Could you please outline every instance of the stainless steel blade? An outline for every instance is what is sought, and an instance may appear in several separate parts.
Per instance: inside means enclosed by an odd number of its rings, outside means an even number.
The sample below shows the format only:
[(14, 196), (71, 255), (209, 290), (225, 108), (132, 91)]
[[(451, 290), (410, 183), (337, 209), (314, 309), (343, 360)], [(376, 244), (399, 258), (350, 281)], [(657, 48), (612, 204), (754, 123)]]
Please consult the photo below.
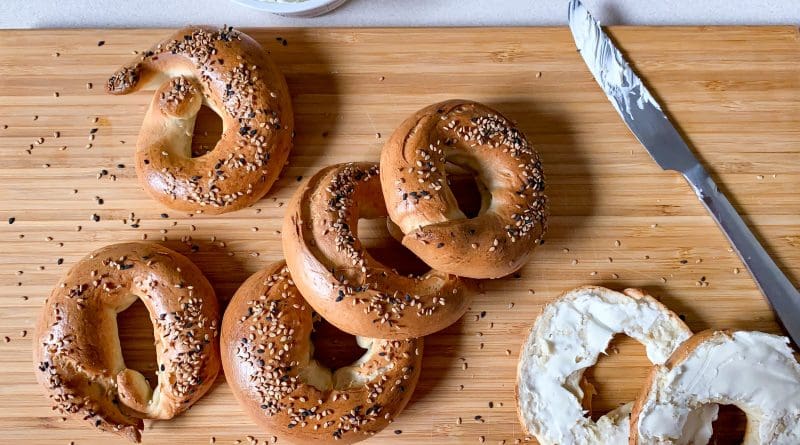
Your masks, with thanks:
[(626, 124), (661, 168), (681, 172), (741, 258), (762, 292), (766, 297), (789, 335), (796, 344), (800, 344), (800, 293), (774, 262), (700, 163), (662, 110), (661, 106), (653, 97), (610, 39), (579, 0), (571, 0), (568, 11), (569, 23), (577, 48), (592, 74)]
[(653, 97), (610, 39), (579, 0), (572, 0), (569, 9), (569, 25), (579, 52), (596, 80), (604, 91), (612, 104), (639, 141), (645, 146), (652, 157), (663, 169), (683, 172), (695, 165), (698, 161), (663, 112), (660, 105)]

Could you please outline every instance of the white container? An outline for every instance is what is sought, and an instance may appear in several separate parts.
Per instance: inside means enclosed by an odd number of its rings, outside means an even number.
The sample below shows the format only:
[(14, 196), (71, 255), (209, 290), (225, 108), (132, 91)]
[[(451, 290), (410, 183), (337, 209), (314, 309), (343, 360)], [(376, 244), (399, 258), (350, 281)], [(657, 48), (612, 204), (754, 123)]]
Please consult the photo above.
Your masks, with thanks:
[(327, 13), (340, 6), (348, 0), (294, 0), (296, 1), (286, 0), (279, 1), (273, 0), (233, 0), (235, 3), (255, 9), (270, 12), (279, 15), (290, 17), (316, 17)]

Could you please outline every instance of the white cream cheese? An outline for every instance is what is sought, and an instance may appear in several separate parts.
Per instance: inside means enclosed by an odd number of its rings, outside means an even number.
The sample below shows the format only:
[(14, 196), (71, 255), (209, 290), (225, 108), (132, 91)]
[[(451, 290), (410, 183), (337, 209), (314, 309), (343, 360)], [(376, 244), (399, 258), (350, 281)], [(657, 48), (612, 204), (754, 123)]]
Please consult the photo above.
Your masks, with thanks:
[[(521, 420), (543, 445), (556, 444), (560, 445), (583, 444), (623, 445), (628, 443), (629, 431), (630, 404), (621, 407), (593, 422), (581, 406), (584, 394), (580, 387), (583, 372), (595, 364), (599, 355), (605, 351), (615, 334), (626, 334), (645, 345), (648, 358), (655, 364), (663, 364), (677, 347), (693, 334), (671, 311), (649, 296), (637, 298), (598, 287), (582, 287), (566, 293), (563, 297), (547, 306), (535, 323), (523, 349), (518, 368), (518, 401)], [(694, 432), (703, 433), (700, 424), (710, 423), (716, 415), (716, 406), (710, 406), (694, 426)]]
[(577, 47), (590, 70), (614, 106), (621, 115), (628, 115), (632, 118), (631, 112), (633, 104), (642, 110), (646, 103), (660, 110), (660, 106), (630, 67), (620, 52), (602, 30), (599, 23), (595, 21), (586, 8), (579, 3), (571, 5), (569, 25)]
[(711, 403), (737, 405), (748, 417), (747, 431), (744, 444), (800, 445), (800, 366), (795, 359), (786, 338), (763, 333), (739, 331), (729, 335), (720, 331), (700, 344), (679, 364), (672, 369), (660, 367), (640, 413), (637, 426), (640, 444), (674, 444), (684, 428), (690, 410)]

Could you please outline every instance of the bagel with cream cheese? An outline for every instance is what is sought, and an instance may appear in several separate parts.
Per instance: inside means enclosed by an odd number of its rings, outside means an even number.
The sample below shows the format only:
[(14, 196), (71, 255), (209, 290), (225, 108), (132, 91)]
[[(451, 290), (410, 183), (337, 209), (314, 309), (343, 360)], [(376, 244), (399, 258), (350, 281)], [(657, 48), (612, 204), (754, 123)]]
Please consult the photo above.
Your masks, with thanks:
[[(498, 112), (483, 104), (461, 100), (450, 100), (425, 107), (401, 123), (384, 146), (380, 159), (382, 189), (390, 219), (403, 232), (402, 243), (432, 268), (456, 275), (473, 278), (496, 278), (510, 274), (524, 265), (536, 247), (542, 242), (547, 226), (547, 203), (542, 165), (538, 154), (522, 132)], [(448, 182), (448, 162), (475, 174), (482, 197), (482, 206), (477, 216), (468, 219), (460, 209)]]
[[(47, 298), (34, 334), (34, 360), (37, 378), (58, 410), (66, 416), (87, 421), (100, 430), (113, 432), (136, 442), (140, 442), (144, 419), (169, 419), (186, 410), (212, 386), (220, 367), (218, 338), (220, 313), (214, 290), (198, 268), (182, 255), (157, 244), (134, 242), (111, 245), (95, 251), (72, 267)], [(126, 367), (122, 354), (117, 327), (117, 314), (127, 308), (140, 298), (148, 310), (153, 325), (158, 369), (156, 386), (152, 389), (141, 373)]]
[(387, 426), (402, 410), (412, 395), (420, 374), (423, 339), (391, 340), (357, 337), (358, 344), (368, 351), (352, 365), (332, 371), (314, 360), (314, 346), (310, 338), (314, 323), (314, 309), (307, 304), (296, 287), (285, 263), (273, 264), (248, 278), (236, 292), (225, 313), (222, 329), (222, 360), (226, 378), (237, 400), (251, 418), (269, 433), (294, 443), (347, 444), (364, 440)]
[[(618, 334), (628, 335), (645, 346), (648, 358), (655, 364), (663, 364), (680, 344), (689, 339), (692, 334), (688, 327), (672, 312), (654, 298), (636, 289), (627, 289), (622, 293), (599, 287), (584, 286), (567, 292), (555, 301), (546, 306), (534, 324), (520, 354), (517, 376), (517, 407), (521, 424), (543, 445), (620, 445), (628, 442), (631, 402), (603, 416), (595, 422), (588, 418), (581, 403), (588, 395), (584, 391), (583, 371), (596, 364), (599, 355), (604, 353), (613, 337)], [(716, 416), (718, 406), (710, 405), (692, 413), (692, 430), (685, 433), (699, 444), (705, 444), (711, 434), (711, 423)]]
[(688, 443), (684, 436), (689, 412), (712, 404), (732, 404), (742, 410), (748, 418), (743, 445), (795, 445), (800, 443), (800, 367), (786, 338), (759, 332), (723, 330), (719, 331), (710, 330), (699, 333), (680, 346), (665, 364), (654, 367), (634, 407), (631, 422), (631, 445)]
[[(107, 82), (107, 91), (113, 94), (127, 94), (143, 88), (157, 88), (145, 116), (137, 141), (136, 170), (143, 187), (155, 199), (168, 207), (184, 211), (217, 214), (240, 209), (258, 201), (273, 185), (286, 161), (292, 145), (294, 127), (291, 101), (285, 80), (264, 49), (252, 38), (229, 27), (219, 29), (196, 26), (180, 30), (142, 54), (132, 63), (119, 69)], [(206, 105), (222, 118), (222, 135), (213, 150), (199, 157), (191, 157), (192, 134), (201, 105)]]

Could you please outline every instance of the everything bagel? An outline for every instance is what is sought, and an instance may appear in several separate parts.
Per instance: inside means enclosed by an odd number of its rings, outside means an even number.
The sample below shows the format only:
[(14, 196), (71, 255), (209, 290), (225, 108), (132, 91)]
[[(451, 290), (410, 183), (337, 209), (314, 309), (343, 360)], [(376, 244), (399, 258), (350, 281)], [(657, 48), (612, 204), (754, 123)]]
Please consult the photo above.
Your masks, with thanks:
[[(87, 421), (101, 430), (113, 432), (136, 442), (140, 441), (144, 419), (169, 419), (186, 410), (211, 387), (219, 370), (219, 348), (217, 340), (220, 319), (218, 304), (212, 287), (196, 266), (183, 256), (162, 246), (145, 243), (122, 243), (99, 249), (73, 266), (46, 300), (34, 337), (34, 358), (37, 378), (57, 408), (66, 416)], [(142, 374), (125, 366), (120, 346), (116, 316), (140, 298), (148, 310), (153, 325), (158, 368), (156, 388), (152, 389)]]
[[(152, 197), (168, 207), (184, 211), (218, 214), (243, 208), (259, 200), (272, 186), (286, 161), (292, 144), (294, 126), (291, 102), (284, 78), (262, 47), (252, 38), (231, 28), (188, 27), (179, 31), (142, 54), (135, 62), (120, 69), (108, 80), (107, 91), (113, 94), (126, 94), (142, 88), (157, 87), (144, 119), (137, 143), (136, 172), (145, 189)], [(192, 132), (201, 105), (207, 105), (222, 118), (222, 135), (213, 150), (199, 157), (191, 157)]]
[(321, 316), (340, 329), (351, 334), (377, 338), (409, 338), (423, 336), (447, 327), (463, 315), (473, 295), (472, 283), (454, 275), (432, 270), (419, 277), (401, 275), (374, 259), (361, 244), (357, 232), (359, 218), (379, 218), (388, 215), (381, 192), (378, 165), (374, 163), (348, 163), (327, 167), (302, 184), (293, 197), (286, 214), (282, 232), (283, 248), (288, 267), (293, 273), (296, 285), (309, 303)]
[(275, 263), (250, 277), (237, 291), (227, 308), (223, 322), (221, 339), (223, 364), (227, 380), (235, 396), (251, 418), (267, 431), (295, 443), (328, 443), (347, 444), (364, 440), (387, 426), (402, 410), (414, 391), (420, 373), (423, 339), (387, 340), (359, 337), (357, 343), (368, 351), (352, 365), (332, 371), (313, 359), (313, 344), (310, 339), (313, 323), (313, 311), (298, 291), (284, 263)]
[[(518, 270), (541, 242), (546, 229), (547, 213), (547, 200), (544, 194), (545, 183), (539, 156), (521, 132), (497, 111), (476, 102), (452, 100), (425, 107), (404, 121), (394, 132), (383, 148), (381, 159), (381, 182), (389, 217), (403, 232), (402, 244), (436, 270), (472, 278), (498, 278)], [(446, 166), (448, 162), (474, 173), (478, 180), (483, 202), (479, 215), (468, 220), (461, 210), (448, 184)]]

